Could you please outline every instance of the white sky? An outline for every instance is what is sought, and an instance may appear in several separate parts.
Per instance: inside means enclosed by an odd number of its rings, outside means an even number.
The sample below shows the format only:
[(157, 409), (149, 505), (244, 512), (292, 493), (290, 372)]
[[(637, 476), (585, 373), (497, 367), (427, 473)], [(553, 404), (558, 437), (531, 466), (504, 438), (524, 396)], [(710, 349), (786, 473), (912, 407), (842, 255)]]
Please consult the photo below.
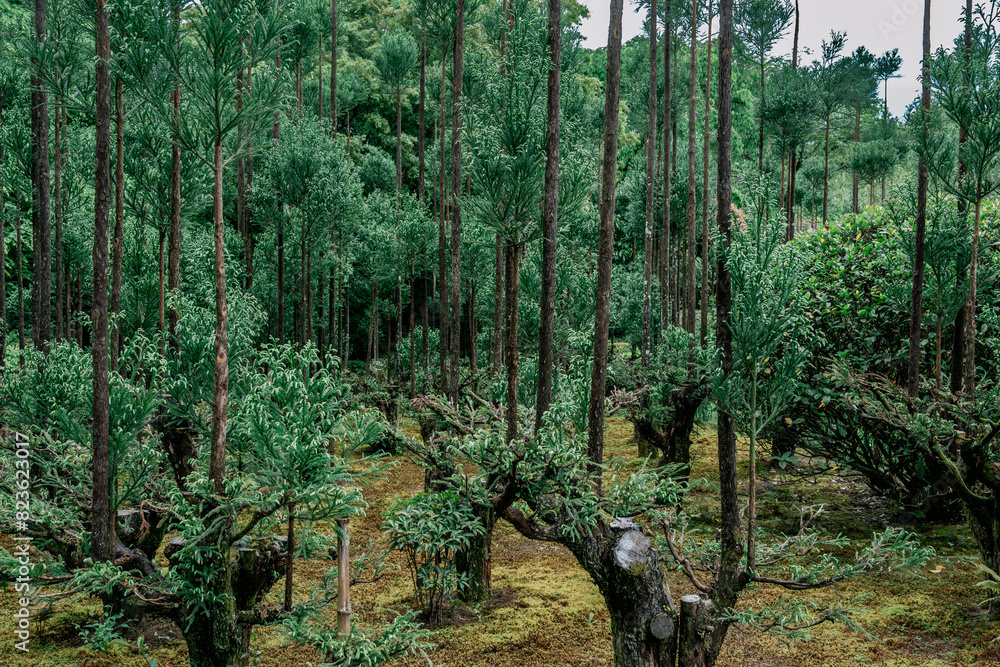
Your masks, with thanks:
[[(889, 81), (888, 93), (890, 110), (900, 116), (907, 106), (919, 93), (919, 77), (922, 46), (923, 0), (800, 0), (800, 60), (808, 63), (817, 57), (821, 41), (828, 38), (831, 30), (846, 31), (848, 39), (845, 51), (850, 52), (861, 44), (877, 55), (897, 47), (903, 59), (901, 78)], [(963, 29), (959, 22), (963, 0), (933, 0), (931, 30), (932, 50), (941, 45), (951, 45), (954, 39)], [(605, 47), (607, 40), (610, 0), (580, 0), (590, 9), (590, 18), (583, 22), (581, 30), (588, 48)], [(637, 4), (632, 0), (626, 0), (623, 21), (623, 40), (627, 41), (642, 32), (643, 15), (636, 13)], [(775, 55), (791, 56), (792, 32), (790, 28), (785, 39), (776, 46)], [(811, 49), (813, 55), (802, 55), (801, 48)], [(717, 19), (712, 29), (717, 31)]]

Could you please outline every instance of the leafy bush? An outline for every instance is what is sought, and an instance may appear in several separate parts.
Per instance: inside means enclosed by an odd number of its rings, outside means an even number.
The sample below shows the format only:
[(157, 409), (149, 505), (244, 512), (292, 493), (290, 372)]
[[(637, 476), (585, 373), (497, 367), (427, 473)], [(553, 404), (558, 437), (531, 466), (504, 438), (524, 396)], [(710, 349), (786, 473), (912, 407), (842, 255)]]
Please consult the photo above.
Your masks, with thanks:
[(483, 525), (475, 516), (470, 506), (454, 491), (420, 493), (397, 504), (389, 513), (382, 526), (390, 535), (389, 547), (401, 551), (406, 557), (414, 588), (416, 598), (430, 622), (439, 622), (442, 618), (445, 606), (450, 596), (462, 590), (467, 584), (465, 576), (457, 571), (454, 562), (456, 552), (468, 547), (472, 538), (483, 534)]

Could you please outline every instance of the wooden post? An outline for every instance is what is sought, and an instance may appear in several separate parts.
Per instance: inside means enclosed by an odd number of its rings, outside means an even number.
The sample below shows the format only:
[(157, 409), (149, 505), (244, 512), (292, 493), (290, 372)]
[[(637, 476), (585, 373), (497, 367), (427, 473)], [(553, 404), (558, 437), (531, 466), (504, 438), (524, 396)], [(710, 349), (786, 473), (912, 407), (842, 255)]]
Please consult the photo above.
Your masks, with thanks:
[(351, 625), (350, 584), (350, 559), (349, 555), (350, 539), (350, 517), (339, 517), (336, 521), (341, 533), (338, 537), (338, 611), (337, 616), (339, 633), (346, 635), (350, 633)]

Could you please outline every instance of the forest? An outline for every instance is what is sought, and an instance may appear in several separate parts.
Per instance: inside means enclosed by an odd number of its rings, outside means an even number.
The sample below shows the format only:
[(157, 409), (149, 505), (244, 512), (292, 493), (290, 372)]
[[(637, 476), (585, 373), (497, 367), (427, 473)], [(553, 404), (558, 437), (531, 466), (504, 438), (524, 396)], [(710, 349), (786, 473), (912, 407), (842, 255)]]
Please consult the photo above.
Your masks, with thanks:
[[(34, 666), (246, 667), (415, 665), (664, 667), (1000, 664), (1000, 0), (964, 1), (955, 23), (931, 22), (931, 0), (906, 2), (923, 43), (860, 44), (843, 30), (800, 45), (800, 27), (820, 3), (772, 0), (610, 0), (606, 46), (590, 48), (584, 29), (598, 0), (0, 0), (0, 664)], [(900, 51), (920, 55), (912, 100), (890, 99), (907, 68)], [(640, 35), (623, 38), (623, 19), (641, 19)]]

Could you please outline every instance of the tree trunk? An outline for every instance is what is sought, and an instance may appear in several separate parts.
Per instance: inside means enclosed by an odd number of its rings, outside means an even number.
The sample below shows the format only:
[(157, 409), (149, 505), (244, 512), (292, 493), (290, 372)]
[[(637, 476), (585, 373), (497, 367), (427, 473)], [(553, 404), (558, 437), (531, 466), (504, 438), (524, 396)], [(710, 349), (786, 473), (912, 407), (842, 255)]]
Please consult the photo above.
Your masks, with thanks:
[[(559, 0), (548, 0), (548, 45), (551, 65), (548, 74), (546, 141), (545, 145), (546, 157), (544, 184), (542, 244), (542, 277), (540, 307), (538, 368), (538, 382), (535, 415), (535, 432), (539, 431), (552, 399), (554, 355), (555, 303), (557, 275), (557, 257), (560, 133), (561, 4)], [(654, 63), (651, 76), (653, 82), (652, 103), (654, 108), (652, 124), (655, 130), (655, 67)], [(647, 214), (647, 231), (651, 234), (652, 205)], [(655, 63), (655, 38), (654, 34), (652, 51)]]
[[(494, 304), (493, 329), (491, 333), (491, 372), (495, 375), (499, 375), (502, 363), (503, 353), (503, 341), (500, 333), (503, 329), (504, 313), (504, 281), (505, 269), (504, 265), (505, 257), (503, 239), (498, 232), (495, 239), (494, 290)], [(543, 270), (543, 281), (545, 276)]]
[[(717, 211), (720, 241), (722, 246), (718, 254), (716, 280), (716, 344), (719, 352), (723, 379), (732, 374), (734, 363), (731, 326), (732, 298), (732, 283), (726, 259), (731, 241), (732, 172), (731, 167), (732, 127), (731, 123), (732, 95), (733, 0), (720, 0), (719, 59), (717, 169)], [(740, 540), (740, 511), (737, 480), (737, 448), (734, 416), (723, 411), (718, 412), (718, 454), (720, 477), (720, 549), (718, 574), (712, 590), (712, 600), (718, 609), (731, 608), (747, 582), (745, 573), (740, 569), (744, 550)], [(728, 628), (728, 623), (720, 622), (706, 639), (713, 642), (716, 658)]]
[(709, 249), (710, 233), (708, 212), (710, 144), (709, 140), (710, 128), (710, 119), (712, 43), (712, 0), (708, 2), (708, 22), (707, 55), (705, 101), (705, 126), (703, 142), (703, 189), (702, 212), (702, 261), (700, 327), (700, 343), (703, 348), (707, 347), (708, 317), (709, 289)]
[[(763, 175), (763, 168), (764, 160), (763, 156), (764, 150), (764, 123), (763, 116), (760, 116), (759, 123), (758, 152), (759, 173)], [(765, 92), (765, 54), (761, 52), (759, 65), (760, 83), (760, 93), (761, 104), (763, 104)]]
[(606, 391), (611, 278), (616, 190), (622, 24), (623, 0), (611, 0), (607, 56), (605, 113), (603, 144), (602, 189), (595, 302), (595, 323), (594, 354), (588, 410), (588, 453), (590, 473), (595, 476), (594, 482), (598, 493), (601, 487), (599, 468), (603, 461), (604, 427), (605, 412), (604, 405)]
[(686, 228), (687, 246), (685, 256), (686, 267), (685, 276), (685, 330), (691, 334), (695, 334), (696, 288), (696, 169), (695, 157), (696, 137), (695, 105), (696, 97), (697, 48), (698, 3), (696, 1), (692, 6), (692, 28), (690, 51), (688, 126), (688, 190)]
[(332, 21), (331, 40), (331, 63), (330, 86), (331, 128), (331, 133), (336, 133), (337, 119), (338, 112), (337, 107), (337, 75), (338, 65), (337, 61), (338, 39), (338, 17), (337, 0), (331, 0), (331, 17)]
[[(54, 121), (54, 200), (55, 230), (54, 253), (55, 273), (53, 279), (55, 286), (55, 337), (57, 341), (63, 339), (65, 334), (63, 311), (63, 282), (61, 278), (63, 274), (63, 241), (62, 237), (63, 217), (61, 171), (63, 159), (63, 150), (62, 133), (63, 129), (61, 109), (57, 104)], [(59, 77), (58, 62), (56, 61), (55, 75), (57, 82)], [(2, 368), (2, 353), (0, 353), (0, 368)], [(0, 165), (4, 162), (0, 154)], [(4, 256), (0, 253), (0, 262)], [(0, 281), (0, 290), (4, 284)], [(3, 324), (5, 329), (5, 311)], [(0, 209), (0, 215), (4, 214)]]
[(448, 188), (446, 184), (445, 155), (445, 121), (446, 79), (447, 39), (442, 39), (442, 48), (439, 138), (440, 172), (439, 177), (440, 185), (439, 238), (439, 274), (440, 278), (439, 291), (439, 347), (441, 388), (446, 394), (448, 387), (449, 313), (450, 290), (449, 285), (449, 247), (447, 223), (448, 197)]
[(496, 522), (496, 515), (491, 508), (475, 507), (475, 513), (483, 525), (484, 531), (483, 535), (471, 537), (468, 548), (456, 552), (455, 565), (458, 572), (466, 575), (468, 584), (461, 594), (461, 599), (466, 602), (473, 603), (489, 600), (491, 596), (491, 549), (492, 539)]
[(506, 323), (505, 356), (507, 375), (506, 430), (505, 442), (509, 444), (518, 437), (518, 373), (519, 365), (518, 332), (519, 314), (518, 303), (519, 281), (519, 268), (521, 248), (516, 239), (507, 242), (505, 247), (506, 289), (505, 301), (506, 307)]
[[(51, 309), (50, 173), (49, 152), (49, 119), (46, 89), (41, 76), (41, 63), (32, 57), (31, 95), (32, 209), (33, 249), (32, 262), (32, 338), (34, 346), (47, 354), (49, 348)], [(34, 19), (35, 37), (39, 48), (43, 48), (46, 37), (46, 0), (34, 0)]]
[(824, 176), (823, 199), (822, 219), (825, 226), (828, 222), (828, 206), (829, 184), (829, 158), (830, 116), (827, 114), (824, 130)]
[[(916, 399), (919, 393), (921, 350), (921, 324), (923, 307), (924, 251), (926, 228), (927, 194), (929, 173), (925, 160), (921, 157), (918, 167), (917, 208), (914, 224), (915, 237), (909, 330), (908, 372), (908, 394), (911, 399)], [(923, 34), (923, 61), (924, 65), (921, 102), (921, 130), (926, 136), (931, 104), (930, 75), (929, 68), (931, 44), (930, 39), (930, 0), (925, 0)], [(967, 373), (966, 394), (971, 398), (974, 393), (974, 356), (969, 356), (972, 373)], [(974, 323), (975, 295), (974, 282), (970, 281), (970, 318)], [(978, 246), (976, 235), (978, 231), (979, 205), (977, 196), (976, 211), (976, 230), (973, 242), (973, 263)], [(975, 264), (971, 263), (971, 271), (975, 273)], [(967, 352), (973, 349), (967, 342)]]
[[(965, 330), (966, 308), (961, 307), (956, 314), (951, 344), (950, 367), (950, 390), (954, 395), (962, 391), (964, 376)], [(967, 68), (971, 58), (973, 9), (972, 0), (967, 0), (966, 4), (964, 40), (965, 52), (965, 64)], [(969, 139), (967, 129), (963, 124), (959, 129), (959, 183), (964, 183), (968, 170), (968, 166), (965, 159), (965, 145)], [(963, 198), (959, 197), (957, 203), (959, 218), (964, 221), (967, 204)], [(963, 285), (966, 278), (965, 268), (961, 268), (957, 273), (956, 280), (959, 289)]]
[(426, 96), (426, 31), (424, 28), (421, 33), (419, 64), (419, 109), (418, 132), (418, 197), (421, 202), (425, 201), (426, 194), (425, 189), (425, 147), (426, 141), (425, 137), (426, 131), (425, 106)]
[[(179, 139), (176, 132), (180, 125), (180, 86), (178, 82), (172, 93), (174, 134), (172, 138), (170, 216), (168, 239), (168, 288), (176, 300), (180, 286), (180, 259), (182, 244), (181, 215), (181, 191), (180, 187), (181, 171), (181, 159)], [(177, 337), (176, 330), (179, 318), (179, 313), (176, 301), (172, 300), (168, 315), (169, 336), (175, 359), (180, 357), (180, 342)], [(179, 31), (181, 2), (174, 6), (174, 19)]]
[(581, 539), (567, 545), (578, 561), (596, 583), (604, 599), (610, 616), (615, 667), (672, 667), (675, 663), (677, 634), (673, 610), (675, 606), (668, 591), (658, 555), (650, 540), (631, 519), (614, 519), (609, 526), (602, 523), (595, 539)]
[(451, 263), (450, 272), (450, 305), (451, 313), (450, 330), (452, 334), (449, 339), (450, 351), (450, 373), (449, 394), (454, 404), (458, 405), (459, 395), (460, 361), (460, 341), (461, 337), (460, 322), (461, 235), (462, 145), (462, 119), (461, 115), (463, 78), (465, 13), (465, 0), (457, 0), (453, 70), (452, 137), (451, 141), (452, 193)]
[(161, 354), (165, 351), (162, 341), (162, 337), (165, 331), (165, 249), (166, 231), (162, 225), (162, 220), (161, 220), (159, 232), (158, 245), (158, 331), (161, 337), (160, 350)]
[(661, 142), (664, 155), (663, 178), (663, 200), (661, 240), (659, 246), (659, 272), (661, 329), (666, 329), (670, 323), (671, 283), (671, 212), (670, 208), (671, 198), (671, 165), (670, 137), (672, 106), (672, 93), (670, 83), (672, 31), (671, 12), (671, 0), (666, 0), (665, 5), (666, 22), (664, 28), (664, 70), (663, 74), (664, 96), (664, 106), (663, 129)]
[[(983, 563), (994, 572), (1000, 572), (1000, 524), (994, 503), (989, 502), (973, 505), (966, 502), (966, 514), (969, 525), (978, 546)], [(1000, 599), (991, 596), (987, 606), (991, 618), (995, 619), (1000, 617)]]
[(650, 39), (649, 48), (649, 84), (646, 143), (645, 150), (646, 185), (646, 197), (644, 234), (641, 352), (641, 368), (649, 368), (652, 343), (652, 280), (654, 240), (653, 234), (655, 199), (655, 158), (657, 127), (657, 87), (656, 64), (657, 26), (656, 0), (651, 0), (648, 17)]
[(112, 278), (110, 304), (110, 317), (115, 321), (111, 324), (110, 339), (110, 370), (117, 372), (119, 367), (120, 341), (120, 325), (118, 319), (121, 309), (122, 276), (124, 231), (123, 227), (124, 211), (124, 173), (123, 169), (124, 153), (124, 132), (123, 87), (121, 80), (116, 77), (116, 110), (115, 114), (116, 132), (115, 217), (112, 263)]
[(279, 231), (277, 235), (277, 331), (279, 344), (284, 344), (284, 322), (285, 318), (284, 307), (284, 237), (283, 231)]
[(977, 192), (975, 204), (975, 212), (969, 273), (969, 295), (966, 307), (965, 356), (964, 395), (971, 400), (975, 398), (976, 387), (975, 382), (976, 358), (975, 352), (976, 344), (976, 322), (978, 262), (980, 239), (981, 206), (982, 200), (981, 195)]
[[(855, 170), (852, 175), (852, 213), (856, 215), (859, 213), (860, 174)], [(854, 140), (856, 146), (860, 145), (860, 127), (861, 115), (862, 109), (860, 105), (855, 109), (855, 117)]]
[(396, 192), (397, 209), (398, 209), (401, 195), (402, 171), (401, 129), (401, 85), (397, 85), (396, 96)]
[(214, 171), (213, 204), (215, 269), (215, 301), (216, 317), (213, 403), (212, 408), (211, 445), (209, 478), (214, 482), (215, 493), (221, 497), (225, 491), (224, 485), (226, 456), (226, 436), (229, 380), (228, 375), (227, 299), (226, 290), (222, 173), (223, 169), (222, 154), (222, 138), (216, 135), (214, 151)]
[(110, 499), (110, 485), (109, 423), (110, 419), (108, 353), (108, 242), (110, 199), (110, 77), (108, 63), (110, 59), (110, 32), (105, 0), (97, 0), (95, 16), (96, 93), (95, 194), (95, 221), (93, 250), (92, 360), (93, 372), (92, 474), (93, 478), (91, 516), (92, 537), (91, 550), (95, 561), (110, 560), (112, 554), (113, 534), (112, 509)]
[[(0, 267), (4, 267), (0, 272), (0, 372), (6, 371), (6, 350), (8, 325), (7, 314), (6, 287), (6, 256), (5, 234), (6, 212), (5, 179), (0, 175)], [(0, 174), (3, 174), (5, 163), (5, 144), (0, 141)], [(2, 91), (0, 91), (0, 132), (3, 128), (3, 98)], [(69, 323), (67, 319), (67, 328)]]

